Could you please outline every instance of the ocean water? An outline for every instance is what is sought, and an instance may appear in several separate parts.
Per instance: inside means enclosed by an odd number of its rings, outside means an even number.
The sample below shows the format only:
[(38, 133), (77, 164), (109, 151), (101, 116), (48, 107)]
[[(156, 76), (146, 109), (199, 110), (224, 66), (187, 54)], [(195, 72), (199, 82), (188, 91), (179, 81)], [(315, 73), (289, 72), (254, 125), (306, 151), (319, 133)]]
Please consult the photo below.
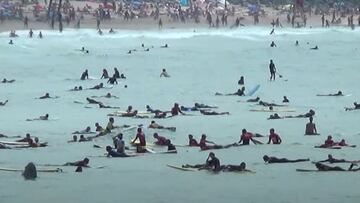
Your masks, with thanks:
[[(0, 172), (0, 202), (111, 202), (116, 201), (133, 202), (292, 202), (359, 202), (360, 177), (358, 173), (298, 173), (295, 168), (315, 169), (312, 163), (281, 164), (265, 165), (261, 158), (265, 154), (292, 159), (309, 158), (314, 161), (325, 159), (330, 152), (336, 158), (355, 160), (360, 159), (358, 148), (347, 148), (339, 150), (314, 149), (315, 145), (321, 144), (330, 133), (337, 142), (344, 138), (350, 144), (360, 145), (359, 111), (344, 112), (344, 106), (351, 107), (354, 101), (360, 102), (359, 79), (359, 45), (360, 39), (359, 30), (337, 29), (286, 29), (276, 30), (274, 35), (269, 35), (270, 30), (266, 28), (250, 27), (237, 30), (210, 30), (120, 31), (116, 34), (99, 36), (94, 30), (67, 30), (63, 33), (43, 31), (44, 39), (28, 38), (26, 31), (19, 31), (19, 38), (13, 39), (15, 45), (9, 45), (8, 33), (0, 33), (0, 78), (15, 79), (15, 84), (0, 84), (0, 101), (9, 100), (8, 104), (0, 108), (0, 133), (11, 135), (24, 135), (28, 133), (50, 143), (46, 148), (0, 151), (0, 167), (22, 168), (30, 161), (39, 164), (60, 164), (89, 157), (91, 166), (106, 166), (102, 169), (90, 168), (79, 174), (74, 172), (75, 168), (65, 167), (62, 174), (39, 174), (37, 181), (24, 181), (20, 173)], [(94, 129), (94, 123), (98, 122), (105, 127), (112, 109), (84, 108), (85, 104), (77, 104), (73, 101), (86, 102), (85, 97), (105, 95), (109, 91), (120, 99), (98, 99), (110, 106), (120, 106), (123, 111), (129, 105), (141, 111), (147, 104), (157, 109), (170, 110), (175, 101), (184, 106), (191, 106), (196, 102), (220, 106), (216, 111), (230, 111), (230, 116), (202, 116), (195, 112), (193, 116), (181, 116), (156, 121), (161, 125), (178, 127), (176, 132), (159, 131), (143, 128), (149, 142), (153, 142), (152, 134), (156, 132), (171, 139), (176, 144), (182, 145), (187, 143), (187, 134), (193, 134), (198, 140), (203, 132), (209, 139), (221, 145), (238, 141), (242, 129), (266, 135), (271, 127), (276, 129), (283, 141), (281, 145), (253, 145), (213, 151), (223, 164), (238, 164), (243, 161), (257, 174), (213, 174), (205, 172), (183, 172), (168, 168), (166, 164), (178, 165), (203, 163), (207, 157), (208, 152), (201, 152), (196, 148), (179, 147), (177, 155), (151, 154), (133, 158), (111, 158), (99, 157), (106, 151), (93, 148), (93, 144), (106, 145), (111, 144), (111, 138), (107, 136), (88, 143), (66, 144), (72, 137), (71, 132), (90, 126)], [(320, 136), (303, 136), (307, 119), (266, 120), (270, 113), (249, 112), (254, 106), (236, 101), (249, 99), (249, 97), (236, 97), (214, 96), (215, 92), (233, 93), (238, 89), (237, 81), (242, 74), (245, 78), (245, 84), (247, 91), (260, 83), (260, 89), (254, 94), (265, 101), (280, 103), (284, 94), (289, 98), (291, 107), (297, 110), (293, 113), (278, 113), (282, 115), (294, 115), (306, 113), (310, 108), (316, 111), (315, 122)], [(75, 92), (66, 91), (76, 86), (91, 87), (106, 80), (99, 79), (105, 67), (111, 75), (115, 66), (128, 78), (110, 89)], [(152, 119), (115, 118), (115, 124), (148, 125)], [(271, 58), (282, 77), (270, 83), (268, 65)], [(25, 119), (37, 117), (46, 113), (50, 114), (50, 121), (25, 122)], [(315, 97), (316, 94), (335, 93), (340, 89), (347, 97)], [(42, 96), (47, 92), (60, 99), (39, 100), (34, 98)], [(86, 68), (92, 80), (80, 81), (80, 76)], [(166, 68), (171, 78), (159, 78), (162, 68)], [(125, 141), (135, 136), (133, 131), (125, 133)], [(88, 55), (77, 50), (83, 46), (91, 51)], [(151, 50), (146, 53), (141, 47), (142, 43)], [(277, 48), (270, 48), (271, 40), (277, 44)], [(126, 54), (129, 49), (138, 49), (132, 54)], [(167, 42), (169, 49), (159, 48)], [(320, 49), (315, 51), (309, 49), (317, 45)], [(337, 164), (347, 169), (348, 164)], [(266, 143), (267, 138), (257, 138)], [(156, 151), (166, 150), (155, 147)], [(294, 46), (296, 39), (300, 45)]]

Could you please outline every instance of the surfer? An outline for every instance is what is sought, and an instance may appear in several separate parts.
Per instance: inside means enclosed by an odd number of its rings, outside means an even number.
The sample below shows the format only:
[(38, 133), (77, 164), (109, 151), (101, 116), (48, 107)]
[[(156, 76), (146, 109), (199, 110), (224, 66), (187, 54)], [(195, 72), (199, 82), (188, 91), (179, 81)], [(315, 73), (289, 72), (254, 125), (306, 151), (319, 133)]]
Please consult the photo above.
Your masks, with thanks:
[(275, 63), (274, 65), (273, 60), (270, 60), (270, 62), (269, 67), (271, 76), (270, 77), (270, 81), (273, 79), (275, 82), (275, 76), (276, 70)]
[(271, 163), (290, 163), (303, 162), (310, 161), (310, 159), (300, 159), (290, 160), (286, 158), (277, 158), (277, 157), (264, 155), (263, 158), (263, 159), (265, 162), (270, 164)]
[[(40, 97), (38, 99), (48, 99), (48, 98), (53, 98), (53, 97), (50, 97), (49, 93), (45, 93), (45, 95)], [(54, 98), (55, 98), (55, 97)]]
[(160, 77), (169, 77), (171, 76), (167, 73), (166, 69), (162, 69), (162, 71), (160, 75)]
[(72, 139), (73, 138), (72, 140), (68, 140), (67, 143), (71, 143), (79, 141), (78, 140), (78, 139), (77, 135), (73, 135)]
[(348, 111), (360, 109), (360, 104), (359, 104), (356, 102), (352, 103), (354, 104), (354, 107), (351, 108), (345, 107), (345, 111)]
[(325, 141), (324, 144), (323, 144), (319, 146), (314, 146), (317, 148), (330, 148), (334, 146), (335, 144), (336, 143), (332, 140), (332, 136), (330, 134)]
[(274, 42), (273, 40), (270, 45), (270, 47), (277, 47), (275, 43)]
[(158, 133), (154, 133), (153, 136), (156, 140), (154, 143), (157, 145), (163, 146), (167, 145), (167, 141), (168, 139), (162, 136), (159, 136)]
[(219, 172), (221, 169), (220, 161), (215, 155), (213, 152), (210, 152), (208, 157), (206, 161), (206, 165), (204, 167), (200, 167), (199, 170), (204, 170), (202, 169), (210, 170), (215, 172)]
[(87, 167), (91, 167), (87, 164), (89, 164), (89, 160), (88, 158), (84, 158), (84, 159), (79, 161), (73, 162), (68, 162), (63, 165), (64, 166), (74, 166)]
[(11, 83), (15, 82), (15, 79), (9, 80), (8, 81), (5, 77), (1, 82), (2, 83)]
[(103, 79), (108, 79), (109, 77), (108, 73), (106, 69), (103, 69), (103, 72), (101, 78), (101, 79), (105, 78)]
[(84, 142), (91, 141), (91, 138), (86, 138), (83, 134), (82, 136), (81, 134), (78, 142)]
[(314, 47), (309, 49), (314, 50), (318, 50), (319, 49), (317, 45)]
[(16, 140), (16, 142), (29, 142), (29, 140), (33, 140), (31, 138), (31, 136), (28, 132), (25, 137), (19, 140)]
[(100, 126), (100, 124), (96, 122), (95, 124), (96, 130), (94, 131), (99, 132), (100, 132), (104, 130), (102, 126)]
[(260, 101), (260, 97), (255, 97), (257, 98), (252, 98), (245, 101), (251, 103), (259, 102)]
[(49, 116), (49, 114), (45, 114), (44, 116), (40, 116), (37, 118), (30, 119), (26, 119), (26, 121), (30, 121), (41, 120), (48, 120)]
[(309, 118), (309, 123), (306, 124), (305, 135), (318, 135), (315, 123), (313, 123), (313, 118), (311, 115)]
[(77, 87), (79, 86), (75, 86), (74, 88), (69, 90), (70, 91), (79, 91), (83, 90), (82, 86)]
[(117, 68), (115, 66), (114, 68), (114, 72), (113, 77), (118, 78), (120, 78), (120, 74)]
[(245, 77), (241, 76), (238, 82), (238, 85), (244, 85), (244, 78)]
[(274, 103), (270, 103), (266, 102), (260, 100), (258, 104), (259, 105), (261, 105), (267, 107), (280, 106), (278, 107), (288, 106), (286, 105), (278, 104)]
[(180, 114), (179, 113), (183, 115), (185, 115), (185, 113), (183, 113), (179, 107), (179, 104), (178, 103), (174, 103), (174, 105), (172, 109), (171, 108), (171, 112), (172, 116), (176, 116)]
[(306, 114), (302, 114), (295, 116), (284, 116), (284, 118), (306, 118), (311, 117), (315, 115), (315, 111), (311, 109), (310, 108), (309, 112), (305, 113)]
[(0, 106), (5, 106), (8, 102), (8, 100), (3, 101), (5, 102), (0, 102)]
[[(146, 143), (145, 134), (143, 133), (141, 128), (139, 128), (138, 127), (136, 136), (131, 143), (132, 144), (136, 146), (136, 152), (139, 153), (145, 153), (147, 151), (145, 147), (146, 145)], [(139, 139), (139, 143), (135, 144), (138, 138)]]
[(356, 169), (352, 168), (357, 164), (351, 163), (351, 164), (347, 170), (342, 168), (338, 166), (329, 166), (318, 162), (316, 163), (315, 164), (315, 165), (319, 172), (320, 171), (352, 171), (356, 172), (354, 171), (359, 171), (360, 169), (360, 167)]
[(176, 127), (165, 127), (158, 124), (153, 120), (152, 120), (149, 126), (148, 127), (148, 128), (159, 129), (164, 129), (174, 131), (176, 130)]
[(351, 147), (356, 147), (356, 145), (350, 145), (346, 143), (344, 139), (343, 139), (338, 143), (335, 144), (342, 147), (344, 146)]
[(95, 86), (88, 89), (92, 90), (98, 90), (102, 88), (104, 88), (103, 83), (99, 83), (101, 84), (95, 85)]
[(195, 141), (197, 140), (193, 138), (193, 135), (189, 134), (188, 136), (189, 142), (189, 146), (192, 147), (198, 147), (199, 145), (197, 141)]
[(222, 170), (222, 171), (227, 172), (236, 172), (234, 171), (243, 172), (253, 172), (250, 170), (246, 169), (246, 164), (245, 162), (241, 162), (240, 165), (227, 165), (221, 166)]
[(80, 79), (82, 80), (89, 79), (88, 70), (86, 69), (82, 74)]
[(271, 127), (270, 132), (269, 139), (267, 144), (270, 144), (272, 142), (274, 144), (281, 144), (282, 141), (279, 135), (274, 132), (276, 131), (272, 128)]
[(328, 162), (332, 164), (335, 163), (348, 163), (352, 161), (348, 161), (344, 159), (338, 159), (332, 158), (334, 157), (330, 154), (328, 154), (328, 158), (324, 160), (320, 161), (317, 162)]
[(161, 48), (168, 48), (168, 44), (166, 44), (160, 47)]
[(223, 94), (218, 92), (215, 93), (216, 96), (223, 96), (221, 95), (230, 96), (236, 95), (239, 96), (245, 96), (245, 88), (244, 86), (240, 89), (239, 89), (234, 93)]
[(170, 139), (167, 139), (165, 144), (166, 144), (168, 148), (167, 149), (167, 153), (177, 153), (176, 147), (172, 144)]
[(289, 103), (289, 101), (287, 97), (288, 96), (283, 96), (283, 101), (281, 102), (285, 103)]
[(208, 110), (200, 110), (200, 113), (204, 115), (230, 115), (230, 113), (228, 112), (219, 112), (221, 113), (217, 112)]
[(71, 134), (91, 134), (96, 133), (91, 131), (91, 127), (89, 126), (87, 126), (84, 130), (76, 131)]
[[(218, 145), (213, 142), (206, 139), (207, 136), (204, 134), (202, 134), (199, 144), (200, 149), (203, 150), (219, 149), (228, 148), (232, 146), (234, 146), (234, 144), (226, 145), (227, 146)], [(207, 143), (212, 144), (214, 145), (207, 145)]]
[(99, 104), (102, 102), (98, 101), (97, 101), (93, 99), (87, 97), (86, 100), (87, 100), (89, 104)]
[(114, 98), (116, 99), (120, 98), (116, 96), (111, 94), (112, 93), (107, 93), (106, 95), (100, 96), (92, 96), (92, 98), (102, 98), (100, 97), (105, 98)]
[(258, 144), (262, 144), (262, 142), (258, 141), (253, 138), (255, 136), (251, 133), (246, 131), (248, 130), (244, 129), (242, 131), (241, 137), (240, 135), (239, 145), (249, 145), (251, 140), (255, 145)]
[(278, 119), (282, 119), (282, 117), (281, 117), (276, 113), (274, 114), (269, 116), (268, 120)]
[(200, 109), (201, 108), (219, 108), (216, 106), (212, 106), (204, 104), (195, 103), (194, 106), (195, 107)]
[(118, 84), (117, 80), (115, 76), (115, 74), (112, 76), (114, 77), (110, 77), (107, 82), (107, 83), (114, 84)]
[(114, 107), (106, 105), (104, 105), (104, 104), (100, 102), (99, 104), (98, 102), (99, 108), (107, 108), (116, 109), (120, 109), (120, 107)]
[(338, 91), (337, 93), (333, 94), (318, 94), (315, 96), (344, 96), (342, 92), (343, 91)]

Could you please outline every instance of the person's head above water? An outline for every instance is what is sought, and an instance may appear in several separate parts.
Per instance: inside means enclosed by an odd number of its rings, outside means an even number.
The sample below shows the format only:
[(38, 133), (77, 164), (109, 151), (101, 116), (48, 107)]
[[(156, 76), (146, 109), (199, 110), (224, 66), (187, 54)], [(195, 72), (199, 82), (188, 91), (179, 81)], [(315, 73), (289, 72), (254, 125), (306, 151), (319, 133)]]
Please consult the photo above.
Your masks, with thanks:
[(266, 155), (264, 155), (263, 158), (264, 161), (267, 162), (268, 162), (270, 158)]
[(158, 133), (154, 133), (153, 136), (154, 138), (158, 138), (159, 137)]

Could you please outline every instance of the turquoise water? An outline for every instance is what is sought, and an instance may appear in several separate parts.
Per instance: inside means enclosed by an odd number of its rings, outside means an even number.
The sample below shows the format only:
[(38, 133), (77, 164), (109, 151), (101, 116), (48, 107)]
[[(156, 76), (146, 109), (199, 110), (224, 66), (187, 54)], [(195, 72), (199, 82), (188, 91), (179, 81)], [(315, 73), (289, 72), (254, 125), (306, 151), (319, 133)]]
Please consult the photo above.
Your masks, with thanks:
[[(337, 158), (358, 159), (358, 149), (345, 149), (333, 151), (314, 149), (314, 145), (322, 144), (327, 134), (332, 134), (335, 140), (346, 139), (348, 143), (360, 145), (359, 111), (345, 112), (343, 108), (359, 100), (359, 32), (345, 29), (307, 29), (299, 30), (287, 29), (277, 30), (275, 35), (269, 36), (269, 29), (252, 27), (242, 30), (207, 30), (121, 31), (114, 35), (98, 36), (94, 30), (69, 30), (61, 34), (43, 30), (44, 39), (28, 39), (26, 31), (17, 33), (21, 36), (14, 40), (14, 45), (8, 45), (8, 33), (0, 33), (0, 77), (17, 80), (12, 84), (0, 84), (0, 101), (10, 100), (6, 107), (0, 107), (0, 133), (11, 135), (23, 135), (28, 132), (49, 143), (49, 147), (40, 149), (12, 150), (0, 150), (0, 162), (2, 167), (22, 168), (29, 160), (38, 163), (60, 163), (79, 160), (86, 156), (98, 156), (104, 154), (104, 150), (91, 148), (94, 143), (67, 144), (73, 131), (81, 130), (98, 122), (105, 127), (110, 109), (87, 108), (72, 101), (85, 101), (85, 97), (105, 95), (108, 91), (121, 99), (99, 99), (108, 105), (119, 106), (124, 110), (129, 104), (141, 111), (148, 104), (158, 109), (169, 110), (175, 101), (185, 106), (192, 106), (195, 101), (221, 107), (216, 111), (229, 111), (231, 116), (186, 116), (156, 121), (162, 125), (178, 127), (175, 133), (159, 131), (160, 135), (168, 136), (175, 144), (186, 144), (189, 132), (197, 138), (205, 132), (209, 139), (220, 144), (232, 143), (238, 140), (242, 128), (265, 135), (272, 126), (282, 136), (283, 144), (279, 146), (249, 146), (215, 151), (223, 164), (246, 162), (249, 168), (257, 172), (253, 175), (224, 174), (214, 175), (205, 172), (187, 173), (167, 168), (166, 164), (202, 163), (207, 158), (207, 152), (201, 152), (197, 149), (179, 148), (179, 155), (149, 155), (126, 159), (109, 159), (101, 157), (90, 157), (92, 166), (107, 166), (103, 169), (87, 169), (81, 174), (74, 173), (75, 168), (65, 168), (64, 174), (39, 174), (40, 178), (34, 182), (24, 182), (18, 173), (0, 172), (0, 199), (5, 202), (22, 202), (26, 200), (45, 202), (101, 202), (123, 201), (132, 202), (200, 202), (237, 202), (241, 199), (246, 202), (263, 202), (265, 197), (269, 202), (355, 202), (359, 200), (357, 174), (348, 173), (314, 174), (302, 174), (295, 172), (296, 168), (315, 168), (311, 163), (276, 165), (264, 165), (261, 158), (265, 154), (290, 158), (310, 158), (314, 160), (324, 159), (329, 152)], [(268, 121), (269, 113), (254, 113), (249, 111), (254, 106), (236, 101), (249, 98), (214, 96), (215, 92), (233, 93), (238, 89), (237, 81), (241, 75), (245, 75), (245, 83), (248, 90), (258, 84), (262, 85), (255, 95), (269, 102), (281, 103), (282, 96), (287, 95), (291, 102), (291, 107), (296, 109), (296, 113), (279, 113), (283, 115), (302, 114), (313, 108), (316, 112), (315, 122), (321, 137), (303, 137), (306, 119), (295, 119)], [(92, 91), (72, 92), (66, 91), (75, 86), (91, 87), (106, 80), (99, 80), (103, 68), (107, 68), (111, 75), (115, 66), (128, 77), (111, 89)], [(277, 82), (269, 82), (268, 62), (273, 59), (282, 78), (277, 78)], [(115, 124), (149, 124), (151, 119), (116, 118)], [(321, 98), (314, 95), (321, 93), (336, 93), (339, 89), (350, 96), (338, 98)], [(25, 119), (37, 117), (49, 112), (51, 121), (46, 122), (26, 122)], [(54, 100), (35, 100), (47, 92), (61, 98)], [(79, 81), (83, 69), (88, 69), (92, 80)], [(96, 139), (95, 144), (106, 145), (112, 143), (109, 137)], [(166, 68), (171, 78), (159, 78), (162, 68)], [(154, 130), (143, 128), (150, 142)], [(83, 46), (90, 50), (90, 54), (84, 54), (78, 51)], [(151, 48), (149, 52), (142, 51), (141, 43)], [(135, 132), (127, 132), (125, 140), (129, 140)], [(129, 49), (138, 49), (132, 55), (126, 54)], [(167, 50), (158, 48), (166, 43), (170, 46)], [(275, 41), (277, 48), (270, 48), (271, 41)], [(318, 51), (309, 50), (316, 45), (320, 46)], [(301, 43), (299, 47), (294, 46), (296, 39)]]

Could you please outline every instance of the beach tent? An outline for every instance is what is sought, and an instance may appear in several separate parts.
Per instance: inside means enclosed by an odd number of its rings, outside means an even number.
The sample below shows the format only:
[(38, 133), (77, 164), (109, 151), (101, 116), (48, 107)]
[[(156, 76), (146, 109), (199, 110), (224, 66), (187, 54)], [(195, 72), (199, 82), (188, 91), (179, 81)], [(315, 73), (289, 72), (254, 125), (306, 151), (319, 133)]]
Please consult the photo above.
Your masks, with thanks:
[(189, 0), (180, 0), (180, 2), (179, 2), (181, 6), (189, 6)]

